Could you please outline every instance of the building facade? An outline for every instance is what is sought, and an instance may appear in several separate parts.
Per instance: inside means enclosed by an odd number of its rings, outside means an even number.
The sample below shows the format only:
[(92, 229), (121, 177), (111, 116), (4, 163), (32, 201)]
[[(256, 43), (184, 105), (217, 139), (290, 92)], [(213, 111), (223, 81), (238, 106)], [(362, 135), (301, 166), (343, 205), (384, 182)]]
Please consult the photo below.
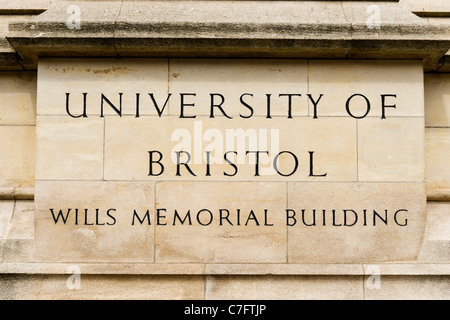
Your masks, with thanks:
[(353, 1), (107, 1), (20, 0), (0, 2), (0, 299), (450, 299), (450, 5), (447, 0)]

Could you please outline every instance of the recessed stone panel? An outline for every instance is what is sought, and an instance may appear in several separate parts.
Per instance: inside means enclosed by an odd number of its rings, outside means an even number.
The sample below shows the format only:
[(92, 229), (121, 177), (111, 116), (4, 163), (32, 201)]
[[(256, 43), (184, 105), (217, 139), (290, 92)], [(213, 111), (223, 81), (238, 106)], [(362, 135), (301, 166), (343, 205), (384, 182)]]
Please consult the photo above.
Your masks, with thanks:
[[(39, 64), (37, 122), (35, 239), (36, 251), (34, 255), (24, 250), (30, 260), (52, 262), (141, 262), (159, 264), (233, 264), (238, 270), (240, 264), (287, 264), (334, 263), (351, 264), (417, 260), (423, 241), (426, 222), (423, 81), (422, 64), (417, 61), (328, 61), (289, 59), (43, 59)], [(15, 244), (7, 245), (8, 258)], [(315, 209), (316, 222), (311, 221)]]

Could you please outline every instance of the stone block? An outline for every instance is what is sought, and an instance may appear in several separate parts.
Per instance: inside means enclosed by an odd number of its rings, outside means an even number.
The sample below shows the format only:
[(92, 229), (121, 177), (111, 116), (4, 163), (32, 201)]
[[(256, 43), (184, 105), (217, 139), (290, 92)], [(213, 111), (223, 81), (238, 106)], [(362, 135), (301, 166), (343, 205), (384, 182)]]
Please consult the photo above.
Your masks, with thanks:
[(373, 119), (368, 119), (360, 120), (358, 124), (358, 175), (360, 181), (377, 181), (416, 182), (425, 181), (424, 140), (424, 123), (423, 118), (392, 118), (387, 120)]
[[(283, 212), (286, 206), (286, 185), (282, 183), (247, 183), (213, 182), (204, 183), (188, 182), (165, 182), (157, 184), (156, 195), (158, 209), (166, 209), (159, 213), (166, 218), (161, 218), (160, 222), (167, 225), (156, 225), (155, 237), (156, 263), (188, 262), (231, 263), (286, 263), (286, 226), (284, 222)], [(178, 217), (184, 220), (183, 225)], [(177, 209), (178, 216), (174, 215)]]
[(2, 106), (0, 109), (0, 125), (35, 125), (36, 107), (36, 93), (37, 87), (36, 74), (33, 72), (0, 72), (0, 101), (2, 101)]
[(417, 260), (424, 237), (426, 220), (425, 197), (425, 185), (420, 183), (335, 183), (289, 183), (288, 198), (289, 208), (295, 211), (295, 219), (289, 220), (292, 225), (288, 231), (288, 241), (289, 263), (354, 263)]
[(427, 128), (425, 132), (425, 146), (426, 168), (427, 187), (430, 189), (446, 189), (450, 188), (450, 170), (449, 166), (450, 152), (450, 128)]
[[(36, 238), (37, 250), (35, 259), (39, 261), (68, 262), (153, 262), (154, 240), (154, 221), (144, 220), (147, 210), (154, 211), (154, 184), (150, 183), (75, 181), (53, 182), (38, 182), (36, 197)], [(145, 223), (141, 224), (134, 216), (135, 210)]]
[(0, 172), (0, 186), (10, 188), (24, 187), (25, 188), (34, 186), (35, 162), (35, 127), (31, 126), (0, 126), (0, 162), (2, 165)]
[(103, 177), (103, 143), (104, 119), (74, 119), (62, 116), (38, 116), (36, 132), (37, 138), (36, 163), (36, 180), (101, 180)]
[(217, 277), (209, 276), (206, 280), (206, 299), (211, 300), (335, 300), (359, 300), (363, 298), (362, 276), (339, 276), (335, 277), (319, 276), (225, 276)]
[[(204, 298), (204, 282), (203, 277), (169, 276), (136, 276), (130, 275), (126, 276), (102, 275), (84, 275), (82, 268), (80, 278), (73, 280), (73, 274), (63, 275), (1, 275), (0, 280), (0, 299), (5, 300), (95, 300), (103, 299), (112, 300), (185, 300), (198, 300)], [(70, 270), (78, 270), (73, 268)]]
[(369, 61), (311, 60), (309, 64), (309, 91), (315, 97), (324, 94), (318, 106), (318, 116), (349, 116), (346, 106), (348, 100), (355, 94), (364, 95), (370, 103), (370, 111), (366, 100), (361, 96), (356, 96), (349, 101), (349, 111), (356, 117), (361, 117), (368, 112), (367, 116), (381, 118), (383, 114), (382, 101), (382, 95), (396, 95), (396, 97), (386, 96), (384, 105), (395, 105), (397, 108), (384, 108), (386, 118), (416, 116), (422, 117), (424, 113), (423, 102), (423, 67), (421, 61)]
[[(288, 117), (288, 97), (279, 95), (288, 94), (301, 94), (292, 98), (292, 106), (291, 115), (296, 116), (308, 116), (307, 81), (307, 60), (253, 60), (243, 59), (229, 60), (205, 59), (201, 60), (193, 59), (170, 59), (169, 87), (170, 92), (197, 93), (195, 97), (189, 97), (189, 100), (195, 100), (196, 105), (195, 110), (197, 115), (210, 116), (211, 112), (210, 106), (212, 101), (216, 104), (223, 102), (223, 109), (228, 116), (233, 117), (254, 115), (255, 116), (267, 116), (267, 100), (270, 99), (271, 115)], [(179, 114), (180, 97), (173, 97), (177, 100), (171, 100), (169, 107), (171, 116)], [(253, 108), (253, 113), (241, 102), (242, 101)], [(218, 95), (211, 97), (211, 95), (219, 93), (225, 97), (224, 101)], [(218, 117), (223, 115), (216, 110)]]
[(425, 74), (424, 82), (425, 94), (425, 118), (427, 127), (450, 127), (450, 74)]

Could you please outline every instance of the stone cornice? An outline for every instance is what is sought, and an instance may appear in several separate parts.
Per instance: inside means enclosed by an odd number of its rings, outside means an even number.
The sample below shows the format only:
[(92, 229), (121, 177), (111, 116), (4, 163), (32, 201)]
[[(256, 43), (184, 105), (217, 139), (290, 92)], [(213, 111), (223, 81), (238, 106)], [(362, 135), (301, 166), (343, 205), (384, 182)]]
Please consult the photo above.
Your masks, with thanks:
[[(26, 68), (35, 68), (38, 56), (75, 57), (189, 57), (284, 58), (343, 58), (366, 59), (425, 59), (425, 70), (438, 70), (443, 64), (443, 56), (450, 47), (450, 27), (433, 24), (416, 16), (397, 2), (374, 2), (380, 10), (380, 27), (368, 24), (367, 2), (351, 1), (278, 1), (276, 7), (272, 1), (125, 1), (57, 1), (47, 12), (28, 20), (10, 22), (7, 40), (17, 52)], [(74, 4), (80, 7), (80, 29), (69, 29), (67, 25), (67, 7)]]
[[(189, 264), (129, 263), (77, 263), (76, 265), (84, 275), (285, 275), (297, 275), (320, 276), (326, 275), (359, 276), (373, 276), (372, 264), (257, 264)], [(450, 275), (450, 264), (395, 263), (376, 263), (381, 275), (422, 276), (433, 275)], [(0, 263), (0, 274), (73, 274), (70, 268), (74, 264), (60, 263)]]

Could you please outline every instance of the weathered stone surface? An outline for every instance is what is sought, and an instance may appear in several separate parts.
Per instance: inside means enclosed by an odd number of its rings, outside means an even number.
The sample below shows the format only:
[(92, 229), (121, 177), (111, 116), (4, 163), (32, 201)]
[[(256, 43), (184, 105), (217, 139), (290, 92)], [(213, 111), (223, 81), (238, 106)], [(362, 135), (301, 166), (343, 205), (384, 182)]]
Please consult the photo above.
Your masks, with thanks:
[[(423, 93), (423, 69), (444, 72), (449, 70), (450, 9), (446, 0), (356, 1), (234, 1), (65, 1), (55, 0), (0, 1), (0, 70), (35, 69), (39, 56), (78, 57), (68, 60), (41, 58), (38, 82), (35, 73), (0, 72), (0, 274), (0, 299), (332, 299), (448, 299), (450, 251), (449, 213), (450, 190), (448, 164), (450, 146), (449, 135), (448, 74), (425, 74), (425, 97)], [(167, 164), (164, 177), (148, 177), (148, 150), (159, 148), (167, 158), (176, 142), (170, 137), (181, 128), (193, 138), (198, 124), (211, 135), (231, 129), (280, 130), (281, 150), (299, 151), (299, 174), (286, 179), (271, 175), (254, 176), (254, 165), (248, 164), (239, 169), (242, 176), (230, 178), (221, 173), (231, 166), (215, 165), (213, 177), (205, 177), (205, 162), (191, 165), (198, 176), (175, 177), (175, 167)], [(301, 208), (354, 210), (359, 213), (366, 209), (408, 209), (408, 228), (377, 220), (377, 227), (356, 226), (300, 226)], [(253, 218), (248, 226), (216, 225), (202, 227), (193, 215), (205, 207), (215, 215), (220, 208), (239, 208), (242, 222), (249, 217), (241, 214), (253, 210), (262, 225), (264, 208), (270, 211), (269, 226), (256, 226)], [(194, 120), (180, 121), (177, 114), (178, 96), (170, 101), (162, 120), (157, 115), (146, 92), (163, 96), (172, 91), (198, 92)], [(255, 116), (252, 120), (209, 119), (209, 93), (220, 92), (227, 96), (226, 109), (234, 118), (246, 110), (239, 108), (239, 93), (252, 91)], [(264, 120), (265, 93), (277, 96), (283, 89), (304, 94), (293, 109), (294, 119), (286, 119), (285, 104), (273, 100), (271, 121)], [(356, 92), (369, 97), (372, 108), (368, 119), (350, 119), (345, 109), (345, 99)], [(79, 113), (84, 92), (88, 92), (88, 119), (69, 119), (65, 111), (65, 93), (70, 92), (72, 110)], [(131, 92), (123, 97), (123, 118), (107, 105), (102, 119), (100, 107), (102, 93), (117, 107), (119, 92)], [(55, 224), (49, 209), (80, 211), (77, 223), (71, 215), (66, 224)], [(176, 208), (182, 215), (191, 208), (194, 226), (170, 226)], [(315, 95), (326, 93), (319, 108), (320, 119), (311, 119), (313, 108), (304, 95), (311, 92)], [(388, 120), (381, 120), (381, 94), (397, 94), (395, 107), (386, 109)], [(67, 287), (74, 265), (81, 268), (81, 290), (71, 290)], [(326, 177), (309, 177), (308, 152), (315, 149), (315, 172), (328, 172)], [(80, 29), (68, 27), (73, 3), (81, 9)], [(373, 263), (381, 272), (381, 289), (370, 289)], [(286, 227), (285, 208), (297, 209), (297, 226)], [(134, 210), (152, 217), (131, 227)], [(36, 202), (21, 200), (33, 199), (35, 153), (37, 157)], [(80, 57), (143, 57), (147, 59), (79, 59)], [(141, 92), (140, 118), (135, 118), (136, 95)], [(157, 225), (156, 208), (165, 208), (161, 220), (169, 225)], [(106, 212), (111, 207), (117, 220), (114, 226), (96, 225), (114, 221)], [(379, 27), (370, 19), (379, 8)], [(352, 109), (358, 115), (365, 111), (357, 102)], [(293, 162), (281, 158), (280, 165), (289, 169)], [(425, 209), (425, 185), (431, 201)], [(260, 58), (296, 58), (291, 60), (264, 60)], [(35, 152), (36, 112), (38, 144)], [(190, 57), (212, 57), (217, 59), (186, 59)], [(40, 87), (36, 111), (36, 85)], [(204, 138), (202, 147), (213, 141)], [(229, 60), (217, 58), (258, 58)], [(233, 211), (227, 219), (237, 219)], [(424, 97), (426, 130), (424, 134)], [(344, 223), (339, 215), (336, 224)]]
[(393, 276), (397, 275), (402, 276), (419, 276), (442, 275), (450, 275), (450, 264), (443, 264), (435, 263), (437, 264), (427, 263), (429, 264), (421, 263), (387, 263), (385, 264), (367, 265), (363, 265), (364, 273), (365, 275), (380, 276)]
[(210, 276), (206, 278), (206, 294), (205, 298), (209, 300), (265, 300), (269, 299), (298, 300), (313, 300), (317, 299), (321, 300), (346, 299), (363, 299), (363, 290), (361, 276), (337, 277), (292, 276), (238, 276), (216, 277)]
[[(281, 263), (286, 262), (286, 226), (284, 222), (283, 212), (286, 206), (286, 185), (282, 183), (249, 183), (215, 182), (206, 183), (190, 182), (179, 182), (175, 183), (166, 182), (157, 184), (156, 189), (157, 208), (167, 210), (161, 212), (161, 224), (168, 224), (155, 227), (156, 263), (189, 262), (234, 263)], [(175, 209), (183, 220), (190, 209), (192, 226), (186, 219), (184, 226), (178, 219), (174, 226)], [(229, 213), (229, 220), (220, 220), (220, 209), (227, 209)], [(202, 209), (210, 210), (199, 214)], [(264, 211), (267, 210), (267, 221)], [(175, 193), (177, 201), (173, 201)], [(239, 216), (236, 209), (240, 209)]]
[[(450, 277), (446, 276), (431, 276), (425, 277), (403, 276), (382, 276), (380, 282), (381, 285), (380, 289), (365, 289), (365, 299), (370, 300), (448, 300), (450, 297)], [(370, 281), (367, 277), (366, 281)]]
[(449, 216), (450, 209), (450, 203), (446, 202), (428, 202), (427, 209), (427, 218), (426, 237), (419, 256), (418, 259), (421, 263), (435, 263), (450, 264), (450, 214)]
[[(320, 94), (326, 93), (319, 103), (318, 110), (318, 116), (350, 116), (345, 105), (352, 95), (357, 94), (364, 95), (370, 102), (370, 110), (366, 116), (381, 119), (383, 112), (381, 95), (395, 95), (395, 97), (385, 97), (385, 105), (396, 105), (396, 108), (385, 108), (385, 117), (408, 117), (424, 115), (423, 98), (423, 67), (421, 61), (364, 61), (352, 60), (348, 61), (338, 60), (310, 60), (309, 65), (309, 90), (315, 98)], [(363, 117), (369, 108), (363, 97), (356, 97), (349, 102), (349, 111), (356, 117)]]
[[(55, 181), (51, 182), (37, 182), (36, 195), (36, 238), (37, 250), (35, 258), (38, 261), (77, 262), (105, 262), (109, 261), (124, 262), (153, 262), (154, 221), (150, 221), (151, 225), (145, 223), (141, 225), (136, 219), (133, 226), (134, 209), (143, 217), (147, 210), (154, 210), (154, 183), (106, 182)], [(58, 218), (59, 210), (65, 217), (71, 208), (65, 225), (62, 217)], [(76, 214), (78, 208), (78, 221)]]
[[(450, 265), (446, 263), (409, 263), (402, 262), (398, 263), (364, 264), (266, 264), (216, 264), (172, 263), (168, 264), (162, 263), (76, 263), (84, 275), (187, 275), (196, 276), (200, 275), (221, 276), (263, 276), (267, 275), (288, 276), (332, 276), (399, 275), (419, 276), (440, 275), (450, 275)], [(66, 263), (37, 263), (5, 262), (0, 265), (1, 274), (68, 275), (73, 273), (69, 270), (74, 264)]]
[(37, 122), (36, 133), (38, 142), (36, 150), (36, 180), (56, 179), (57, 180), (99, 180), (103, 178), (103, 131), (104, 119), (73, 119), (67, 116), (37, 116)]
[(13, 20), (17, 21), (20, 18), (16, 16), (1, 16), (0, 23), (0, 70), (22, 70), (23, 66), (19, 62), (19, 57), (16, 52), (7, 40), (6, 38), (8, 31), (8, 26), (10, 21)]
[[(304, 95), (295, 101), (292, 113), (293, 116), (308, 116), (308, 101), (306, 95), (308, 89), (307, 74), (307, 60), (258, 60), (236, 59), (232, 60), (208, 59), (170, 59), (169, 92), (200, 92), (195, 99), (196, 105), (195, 111), (197, 115), (210, 116), (211, 93), (220, 93), (226, 97), (223, 107), (229, 116), (249, 115), (248, 109), (241, 107), (240, 98), (243, 93), (252, 94), (246, 96), (247, 103), (254, 107), (254, 116), (264, 116), (268, 113), (266, 109), (267, 101), (267, 94), (272, 94), (271, 115), (276, 116), (287, 116), (287, 97), (279, 98), (280, 94), (296, 93)], [(179, 100), (170, 100), (168, 112), (172, 115), (179, 115), (180, 97), (174, 97)]]
[(448, 15), (450, 9), (447, 0), (400, 0), (400, 4), (413, 12), (421, 17), (434, 16)]
[(421, 250), (418, 260), (421, 263), (427, 263), (450, 264), (450, 258), (449, 254), (450, 250), (450, 242), (447, 240), (431, 240), (425, 242)]
[[(439, 25), (450, 26), (450, 21), (449, 17), (436, 17), (432, 18), (427, 18), (427, 20), (431, 22)], [(450, 15), (450, 14), (448, 14), (446, 15)], [(450, 12), (450, 9), (449, 10)]]
[(3, 243), (3, 263), (33, 263), (36, 251), (36, 244), (34, 239), (6, 239)]
[(397, 3), (378, 2), (382, 15), (382, 29), (374, 29), (367, 25), (371, 13), (366, 11), (369, 3), (356, 3), (343, 6), (341, 2), (305, 1), (279, 1), (275, 7), (268, 1), (123, 1), (85, 1), (77, 3), (83, 17), (80, 29), (68, 28), (66, 23), (70, 16), (66, 11), (73, 2), (61, 1), (44, 13), (28, 21), (11, 24), (8, 40), (24, 59), (26, 66), (35, 67), (38, 55), (53, 56), (122, 56), (201, 57), (259, 57), (344, 58), (348, 57), (367, 58), (380, 58), (425, 59), (429, 68), (438, 68), (439, 60), (448, 49), (448, 29), (430, 23), (417, 17)]
[(426, 169), (427, 185), (429, 189), (450, 189), (450, 169), (448, 165), (448, 159), (450, 159), (450, 128), (426, 128), (426, 150), (425, 154), (426, 158)]
[[(0, 275), (0, 299), (30, 300), (96, 300), (100, 299), (115, 300), (141, 299), (146, 300), (176, 300), (180, 299), (189, 300), (196, 300), (204, 298), (204, 280), (202, 277), (164, 276), (105, 276), (85, 275), (81, 274), (80, 282), (69, 275)], [(81, 284), (77, 290), (77, 283)], [(70, 270), (78, 270), (73, 268)]]
[(4, 13), (15, 12), (23, 13), (25, 10), (34, 11), (34, 10), (38, 12), (49, 8), (53, 4), (54, 4), (60, 0), (17, 0), (13, 1), (5, 0), (0, 0), (0, 12)]
[[(352, 263), (417, 259), (425, 228), (425, 203), (423, 141), (424, 136), (423, 95), (419, 89), (423, 76), (416, 62), (345, 62), (343, 66), (330, 61), (331, 70), (326, 70), (326, 61), (218, 60), (144, 60), (143, 71), (137, 67), (139, 60), (124, 60), (124, 65), (111, 59), (94, 66), (95, 60), (74, 60), (76, 68), (69, 65), (69, 61), (50, 59), (42, 62), (40, 78), (44, 83), (38, 99), (38, 127), (38, 174), (36, 224), (41, 231), (38, 241), (51, 243), (48, 231), (52, 224), (49, 209), (68, 199), (66, 187), (76, 191), (76, 184), (93, 185), (91, 193), (100, 199), (79, 202), (78, 207), (104, 208), (109, 198), (99, 193), (99, 186), (108, 186), (109, 193), (115, 193), (124, 186), (135, 189), (147, 184), (143, 181), (156, 181), (156, 207), (148, 204), (139, 210), (141, 217), (150, 208), (155, 234), (155, 262), (174, 263), (304, 263), (312, 261), (316, 263)], [(149, 74), (155, 74), (156, 93), (164, 95), (182, 90), (199, 92), (198, 99), (184, 103), (194, 104), (187, 112), (198, 118), (185, 120), (176, 115), (181, 101), (170, 102), (161, 117), (154, 114), (133, 115), (132, 107), (121, 117), (111, 110), (103, 117), (98, 112), (88, 112), (88, 118), (71, 119), (61, 107), (62, 96), (45, 105), (46, 92), (50, 92), (54, 81), (65, 83), (57, 91), (78, 90), (77, 106), (82, 103), (81, 94), (99, 80), (98, 96), (104, 90), (111, 96), (125, 80), (136, 79), (119, 88), (125, 93), (145, 90)], [(289, 150), (299, 155), (299, 174), (288, 177), (255, 173), (255, 165), (245, 160), (239, 176), (225, 175), (232, 168), (223, 161), (212, 169), (211, 175), (206, 174), (204, 148), (213, 139), (224, 138), (228, 130), (242, 130), (278, 132), (279, 144), (276, 151)], [(322, 107), (329, 112), (313, 120), (311, 104), (299, 103), (299, 113), (290, 118), (281, 112), (269, 120), (260, 109), (250, 120), (236, 116), (241, 112), (232, 104), (226, 108), (232, 118), (218, 115), (213, 119), (208, 116), (208, 92), (219, 90), (226, 96), (252, 89), (238, 83), (258, 80), (255, 93), (271, 90), (314, 90), (332, 97)], [(320, 204), (328, 204), (324, 209), (353, 210), (358, 211), (375, 209), (380, 212), (405, 209), (411, 213), (409, 228), (391, 224), (370, 229), (365, 226), (322, 230), (329, 238), (316, 249), (310, 240), (321, 238), (320, 233), (286, 227), (286, 209), (321, 209)], [(122, 252), (111, 256), (103, 252), (103, 257), (95, 260), (89, 251), (100, 243), (111, 243), (109, 235), (99, 226), (88, 230), (58, 225), (55, 229), (56, 240), (77, 251), (76, 261), (105, 261), (110, 257), (115, 261), (125, 262)], [(359, 89), (372, 100), (380, 100), (379, 94), (398, 94), (399, 107), (388, 111), (400, 113), (381, 118), (381, 101), (377, 103), (378, 110), (367, 118), (357, 120), (339, 110), (333, 110), (336, 105), (345, 106), (344, 98)], [(217, 216), (220, 209), (229, 209), (232, 218), (237, 215), (233, 210), (249, 211), (254, 210), (260, 221), (265, 208), (275, 218), (274, 226), (217, 226), (217, 221), (205, 228), (195, 217), (203, 208)], [(164, 157), (164, 174), (159, 175), (149, 170), (149, 154), (150, 150), (159, 150)], [(188, 173), (186, 168), (179, 175), (173, 149), (191, 152), (190, 168), (196, 175)], [(195, 226), (173, 226), (175, 208), (184, 217), (189, 209)], [(157, 208), (163, 208), (162, 214), (167, 226), (157, 225), (155, 218)], [(316, 153), (314, 178), (308, 163), (311, 149)], [(379, 74), (390, 71), (390, 85), (383, 84)], [(332, 82), (349, 84), (350, 88), (340, 90), (328, 85)], [(292, 167), (292, 160), (282, 158), (279, 164), (285, 170)], [(179, 146), (181, 136), (189, 136), (188, 146)], [(46, 182), (39, 180), (84, 180), (84, 182)], [(120, 234), (129, 234), (130, 226), (120, 225)], [(215, 76), (203, 86), (198, 85), (211, 74)], [(269, 66), (278, 70), (276, 77), (270, 76)], [(58, 157), (57, 165), (49, 167), (44, 165)], [(340, 245), (336, 239), (343, 241), (341, 251), (328, 244)], [(244, 62), (252, 65), (251, 70), (242, 71)], [(56, 261), (46, 250), (45, 261)], [(398, 248), (388, 247), (393, 240), (400, 243)], [(200, 219), (208, 219), (208, 212), (204, 210)], [(293, 190), (286, 194), (286, 181)], [(82, 143), (72, 144), (74, 135)], [(285, 257), (287, 245), (292, 259)], [(69, 262), (70, 256), (64, 252), (64, 261)], [(355, 194), (356, 198), (347, 199), (346, 194)], [(289, 81), (279, 82), (283, 74)], [(228, 141), (222, 141), (222, 147), (228, 147)], [(227, 150), (215, 150), (219, 156)], [(96, 233), (103, 235), (98, 243)], [(401, 87), (395, 92), (390, 91), (396, 86)], [(374, 253), (373, 247), (383, 247)], [(347, 236), (355, 241), (344, 241)], [(146, 109), (142, 102), (140, 111)], [(293, 89), (289, 82), (296, 82)], [(212, 135), (205, 139), (205, 132)], [(104, 179), (109, 182), (92, 181)], [(62, 232), (69, 227), (71, 232)]]

